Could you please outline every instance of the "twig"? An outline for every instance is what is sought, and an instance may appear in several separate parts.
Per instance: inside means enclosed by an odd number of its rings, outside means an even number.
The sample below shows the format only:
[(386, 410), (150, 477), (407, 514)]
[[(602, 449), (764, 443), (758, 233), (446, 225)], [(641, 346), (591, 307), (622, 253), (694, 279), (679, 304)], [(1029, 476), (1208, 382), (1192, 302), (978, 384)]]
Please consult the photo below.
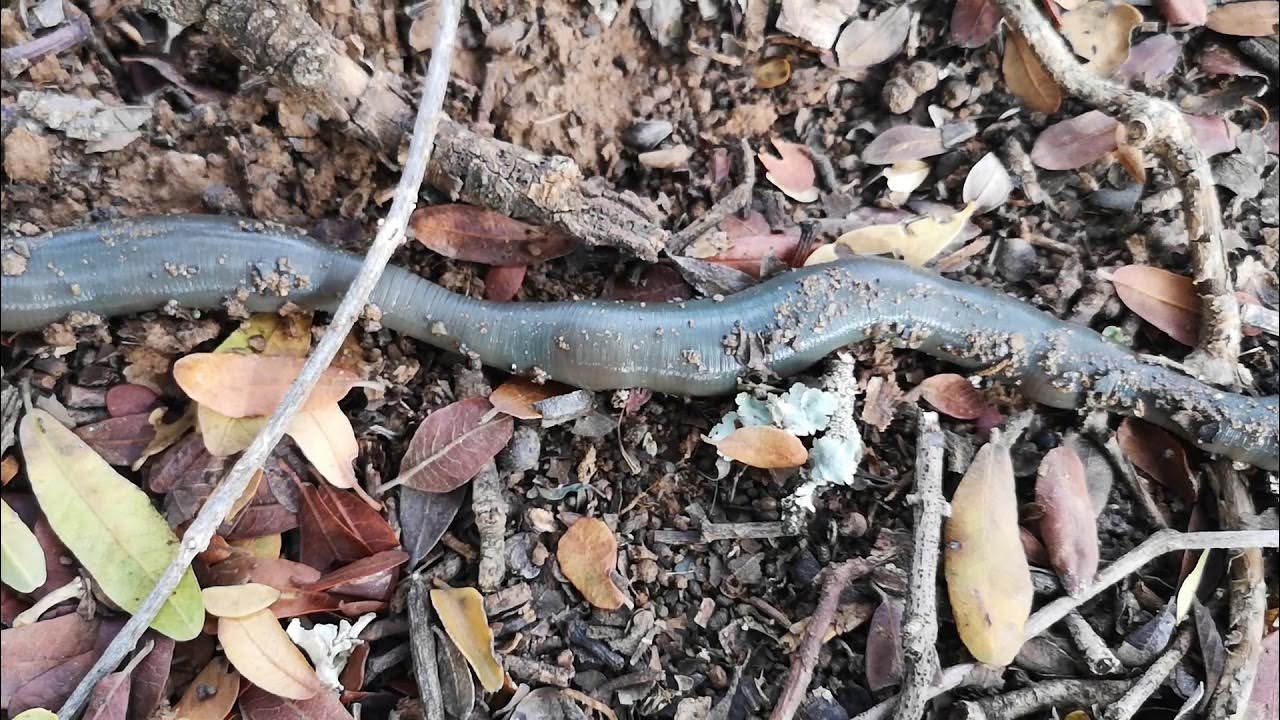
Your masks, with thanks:
[(504, 481), (491, 460), (481, 470), (473, 482), (473, 508), (476, 526), (480, 536), (480, 553), (477, 584), (483, 593), (492, 593), (500, 588), (506, 573), (505, 536), (509, 506), (504, 495)]
[(742, 180), (738, 185), (688, 226), (673, 234), (668, 243), (668, 251), (672, 254), (679, 254), (702, 235), (716, 227), (723, 219), (750, 206), (756, 179), (755, 159), (749, 144), (745, 139), (740, 141)]
[(438, 661), (431, 609), (427, 588), (428, 581), (419, 573), (409, 578), (407, 598), (409, 619), (410, 643), (415, 679), (418, 687), (425, 720), (445, 720), (442, 688), (440, 683)]
[[(1229, 651), (1225, 659), (1222, 676), (1209, 701), (1205, 717), (1209, 720), (1226, 720), (1238, 717), (1251, 695), (1256, 678), (1261, 649), (1261, 641), (1265, 633), (1267, 601), (1262, 552), (1256, 548), (1247, 548), (1230, 558), (1229, 629), (1226, 637), (1235, 639), (1236, 643)], [(1225, 463), (1218, 463), (1211, 467), (1210, 479), (1218, 499), (1220, 523), (1225, 527), (1245, 527), (1254, 516), (1254, 503), (1242, 478)]]
[(1190, 647), (1193, 634), (1192, 626), (1188, 623), (1178, 635), (1173, 644), (1157, 659), (1147, 669), (1120, 698), (1108, 706), (1102, 716), (1102, 720), (1129, 720), (1145, 703), (1148, 698), (1162, 685), (1164, 681), (1186, 654)]
[(1164, 161), (1181, 192), (1193, 278), (1200, 296), (1202, 321), (1199, 343), (1185, 363), (1210, 382), (1231, 385), (1238, 383), (1236, 369), (1241, 340), (1240, 309), (1233, 292), (1223, 243), (1221, 214), (1210, 166), (1179, 109), (1172, 104), (1099, 77), (1080, 63), (1051, 24), (1043, 17), (1036, 0), (995, 0), (1009, 22), (1019, 31), (1049, 74), (1068, 93), (1105, 112), (1112, 113), (1125, 122), (1129, 144), (1139, 147), (1149, 144)]
[(916, 720), (923, 716), (927, 699), (926, 694), (937, 673), (939, 665), (936, 648), (938, 630), (936, 600), (938, 559), (942, 519), (951, 511), (942, 493), (945, 441), (936, 412), (922, 412), (920, 416), (915, 473), (916, 478), (914, 524), (915, 533), (909, 592), (906, 601), (901, 632), (904, 661), (903, 683), (895, 720)]
[(1063, 621), (1076, 646), (1082, 652), (1087, 670), (1095, 676), (1114, 676), (1123, 672), (1124, 666), (1093, 628), (1077, 610), (1073, 610), (1065, 616)]
[[(1078, 597), (1065, 596), (1049, 603), (1031, 615), (1025, 627), (1024, 639), (1036, 637), (1061, 620), (1068, 614), (1122, 579), (1163, 554), (1180, 551), (1231, 548), (1274, 548), (1280, 545), (1280, 535), (1272, 531), (1220, 531), (1184, 533), (1174, 530), (1162, 530), (1153, 535), (1100, 572), (1092, 584)], [(926, 694), (931, 698), (960, 685), (977, 666), (973, 663), (963, 663), (946, 668)], [(854, 720), (881, 720), (886, 719), (899, 701), (896, 695), (859, 715)]]
[(805, 697), (825, 636), (833, 621), (842, 592), (850, 582), (871, 572), (876, 564), (868, 559), (859, 558), (842, 562), (830, 568), (823, 584), (818, 604), (806, 625), (803, 637), (797, 649), (781, 693), (769, 720), (791, 720)]
[(209, 541), (279, 440), (330, 364), (365, 307), (368, 298), (393, 253), (403, 241), (408, 218), (414, 208), (433, 146), (447, 87), (451, 57), (460, 13), (460, 0), (442, 0), (439, 9), (440, 26), (428, 70), (422, 82), (423, 93), (405, 165), (391, 207), (376, 236), (359, 271), (335, 312), (323, 337), (267, 423), (212, 493), (188, 528), (171, 562), (138, 608), (56, 714), (65, 720), (77, 717), (94, 686), (124, 659), (171, 595), (196, 555), (208, 546)]
[(957, 704), (957, 716), (966, 720), (1007, 720), (1024, 717), (1066, 703), (1077, 706), (1110, 703), (1120, 697), (1129, 686), (1129, 682), (1122, 680), (1093, 680), (1059, 679), (1040, 682), (1002, 695), (973, 701), (964, 701)]
[(0, 63), (6, 76), (15, 77), (43, 57), (56, 54), (75, 47), (90, 37), (90, 22), (88, 17), (82, 13), (77, 13), (56, 29), (48, 33), (11, 47), (0, 49)]

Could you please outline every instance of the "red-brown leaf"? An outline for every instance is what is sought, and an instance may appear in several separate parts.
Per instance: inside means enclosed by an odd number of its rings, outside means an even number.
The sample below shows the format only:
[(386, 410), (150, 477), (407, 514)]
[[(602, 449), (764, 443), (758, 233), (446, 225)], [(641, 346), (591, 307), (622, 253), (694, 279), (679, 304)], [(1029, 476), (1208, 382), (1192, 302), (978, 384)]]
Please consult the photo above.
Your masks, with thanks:
[(950, 27), (950, 39), (960, 47), (970, 49), (986, 45), (996, 34), (1002, 14), (993, 0), (957, 0), (952, 13)]
[(496, 411), (488, 400), (481, 398), (470, 398), (449, 405), (430, 414), (417, 430), (402, 461), (399, 481), (417, 489), (432, 492), (449, 492), (471, 480), (510, 440), (514, 426), (512, 417)]
[(790, 264), (800, 244), (800, 236), (791, 234), (771, 233), (773, 234), (751, 235), (732, 238), (730, 246), (724, 251), (703, 259), (710, 262), (729, 266), (754, 277), (760, 277), (764, 258), (770, 255), (780, 261)]
[(1138, 265), (1118, 267), (1112, 274), (1111, 279), (1119, 297), (1130, 310), (1180, 343), (1193, 347), (1197, 344), (1200, 323), (1198, 294), (1191, 279), (1157, 267)]
[(527, 270), (528, 265), (516, 265), (514, 266), (497, 266), (491, 267), (485, 272), (484, 289), (484, 295), (486, 299), (497, 302), (508, 302), (515, 298), (523, 283)]
[(399, 542), (394, 531), (380, 513), (374, 510), (353, 492), (327, 487), (306, 486), (302, 494), (299, 513), (300, 543), (299, 557), (302, 562), (322, 572), (327, 571), (336, 565), (345, 564), (387, 550), (398, 548)]
[(141, 413), (146, 413), (158, 406), (158, 397), (156, 393), (145, 386), (133, 384), (120, 384), (109, 389), (105, 396), (105, 401), (108, 412), (112, 417), (119, 417)]
[(156, 429), (150, 422), (149, 413), (138, 413), (129, 415), (111, 418), (79, 427), (75, 429), (75, 434), (112, 465), (129, 467), (141, 457), (156, 435)]
[(992, 408), (979, 391), (965, 378), (957, 374), (944, 373), (928, 377), (906, 395), (906, 399), (913, 402), (918, 398), (922, 398), (935, 409), (951, 417), (962, 420), (974, 420), (989, 412)]
[(1073, 450), (1064, 446), (1048, 451), (1040, 464), (1036, 488), (1036, 498), (1044, 513), (1040, 521), (1040, 534), (1043, 539), (1050, 562), (1070, 595), (1079, 595), (1091, 584), (1098, 568), (1099, 552), (1094, 510), (1089, 495), (1083, 463)]
[(130, 720), (149, 720), (165, 695), (165, 690), (168, 682), (175, 649), (175, 641), (150, 629), (144, 636), (143, 641), (152, 643), (152, 649), (139, 663), (132, 674), (129, 695), (129, 709), (128, 716)]
[(1179, 440), (1163, 429), (1144, 421), (1133, 418), (1124, 418), (1117, 431), (1116, 439), (1122, 451), (1136, 467), (1169, 490), (1176, 493), (1188, 503), (1194, 503), (1198, 495), (1198, 487), (1190, 468), (1185, 449)]
[(903, 654), (901, 632), (903, 609), (902, 602), (895, 598), (887, 598), (876, 609), (869, 626), (865, 654), (868, 688), (874, 693), (897, 684), (901, 681), (903, 669)]
[(427, 493), (404, 486), (398, 495), (402, 545), (410, 554), (410, 568), (414, 567), (428, 555), (449, 527), (462, 505), (466, 495), (466, 487), (461, 487), (449, 493)]
[(1205, 0), (1155, 0), (1155, 5), (1165, 20), (1174, 25), (1202, 26), (1206, 23), (1208, 16), (1208, 10)]
[(916, 160), (941, 154), (945, 151), (940, 129), (908, 125), (902, 125), (887, 129), (881, 133), (863, 150), (862, 159), (869, 164), (880, 165), (890, 165), (901, 161)]
[(313, 592), (330, 591), (338, 594), (365, 599), (386, 600), (393, 589), (398, 574), (397, 569), (409, 559), (408, 554), (400, 550), (387, 550), (348, 564), (325, 575), (316, 581), (307, 585), (302, 589)]
[(0, 654), (4, 659), (0, 666), (0, 707), (8, 708), (14, 692), (70, 659), (92, 651), (97, 637), (98, 623), (86, 621), (77, 614), (73, 613), (22, 627), (5, 629), (0, 634)]
[(459, 204), (420, 207), (412, 215), (409, 226), (410, 233), (423, 245), (434, 251), (451, 258), (497, 266), (529, 265), (566, 255), (576, 247), (576, 241), (556, 231), (530, 225), (482, 208)]
[(125, 720), (128, 716), (128, 708), (131, 683), (129, 672), (115, 672), (106, 676), (95, 685), (85, 709), (83, 720)]
[(1050, 126), (1038, 135), (1030, 155), (1034, 164), (1047, 170), (1065, 170), (1078, 168), (1100, 159), (1117, 148), (1116, 135), (1117, 121), (1104, 113), (1094, 110)]
[(1241, 129), (1225, 117), (1189, 114), (1184, 113), (1183, 117), (1189, 125), (1196, 140), (1202, 151), (1209, 157), (1233, 151), (1237, 148), (1237, 139)]

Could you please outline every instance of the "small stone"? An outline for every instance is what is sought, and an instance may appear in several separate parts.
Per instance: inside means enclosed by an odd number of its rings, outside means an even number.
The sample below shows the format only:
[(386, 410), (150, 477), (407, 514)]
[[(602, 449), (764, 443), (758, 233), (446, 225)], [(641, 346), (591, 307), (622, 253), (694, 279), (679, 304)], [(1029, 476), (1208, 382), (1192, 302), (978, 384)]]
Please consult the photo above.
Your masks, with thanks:
[(728, 687), (728, 678), (726, 670), (721, 665), (712, 665), (708, 670), (707, 674), (708, 680), (712, 687), (718, 690), (722, 690)]
[(50, 141), (42, 135), (31, 131), (24, 127), (17, 127), (5, 138), (3, 144), (3, 169), (11, 181), (43, 183), (49, 180), (52, 169), (51, 146)]
[(506, 473), (522, 473), (536, 468), (540, 459), (541, 445), (541, 435), (536, 429), (528, 426), (519, 426), (515, 430), (511, 441), (497, 457), (499, 467)]
[(904, 114), (910, 111), (918, 98), (918, 94), (903, 77), (894, 77), (887, 81), (882, 88), (882, 100), (889, 111), (894, 114)]
[(670, 122), (658, 120), (647, 120), (637, 122), (628, 127), (622, 134), (622, 139), (625, 144), (637, 150), (649, 150), (655, 147), (670, 135), (673, 130), (673, 126)]
[(1001, 276), (1010, 282), (1020, 282), (1033, 273), (1039, 265), (1039, 259), (1033, 246), (1027, 241), (1017, 237), (1004, 238), (997, 260), (997, 268)]
[(841, 520), (841, 530), (844, 535), (850, 538), (856, 539), (864, 536), (868, 529), (868, 521), (864, 515), (858, 512), (854, 511), (849, 513)]
[(972, 94), (972, 88), (967, 82), (961, 79), (952, 79), (943, 84), (942, 91), (942, 104), (948, 108), (954, 109), (959, 107), (968, 101)]
[(915, 61), (908, 66), (901, 77), (909, 86), (919, 94), (923, 94), (931, 91), (937, 87), (939, 80), (939, 71), (933, 63), (926, 61)]

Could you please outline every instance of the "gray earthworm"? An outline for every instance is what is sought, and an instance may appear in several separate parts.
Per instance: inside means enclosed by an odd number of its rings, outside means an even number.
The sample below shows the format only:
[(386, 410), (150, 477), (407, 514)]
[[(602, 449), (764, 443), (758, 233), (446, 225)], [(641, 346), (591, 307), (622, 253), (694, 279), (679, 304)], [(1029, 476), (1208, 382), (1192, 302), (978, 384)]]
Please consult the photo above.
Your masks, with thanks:
[[(1274, 471), (1280, 461), (1276, 397), (1260, 398), (1219, 390), (1169, 367), (1147, 361), (1085, 327), (1067, 323), (993, 290), (952, 281), (892, 260), (864, 257), (786, 272), (721, 300), (656, 303), (592, 300), (540, 303), (493, 303), (456, 295), (402, 268), (389, 267), (370, 298), (386, 327), (440, 348), (457, 351), (507, 372), (553, 379), (590, 390), (645, 388), (684, 396), (732, 393), (745, 371), (760, 371), (786, 375), (801, 371), (842, 346), (873, 338), (916, 350), (1015, 385), (1027, 398), (1057, 408), (1099, 408), (1140, 417), (1173, 431), (1199, 448)], [(255, 221), (211, 216), (173, 216), (114, 221), (5, 241), (0, 328), (5, 332), (36, 330), (76, 312), (113, 316), (172, 307), (269, 311), (289, 302), (319, 310), (333, 309), (360, 265), (359, 257), (319, 244), (294, 230)]]

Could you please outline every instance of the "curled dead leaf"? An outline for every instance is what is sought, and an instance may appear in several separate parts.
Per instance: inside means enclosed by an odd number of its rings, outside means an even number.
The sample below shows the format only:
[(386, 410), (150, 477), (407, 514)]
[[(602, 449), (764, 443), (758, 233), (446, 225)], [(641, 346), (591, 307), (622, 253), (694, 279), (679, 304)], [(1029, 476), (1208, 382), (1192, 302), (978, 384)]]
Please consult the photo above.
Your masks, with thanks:
[(723, 438), (707, 441), (714, 445), (721, 454), (750, 466), (765, 469), (782, 469), (802, 466), (808, 460), (808, 452), (801, 441), (793, 434), (777, 427), (759, 425), (739, 428)]
[(584, 517), (575, 522), (560, 539), (557, 548), (557, 560), (564, 575), (591, 605), (606, 610), (614, 610), (626, 603), (626, 597), (612, 580), (612, 574), (616, 567), (617, 557), (617, 542), (613, 533), (601, 519)]
[(461, 204), (450, 204), (419, 208), (413, 212), (408, 231), (423, 245), (434, 251), (451, 258), (497, 266), (529, 265), (566, 255), (576, 247), (576, 240), (558, 232), (530, 225), (483, 208)]
[(964, 208), (955, 212), (948, 218), (939, 220), (930, 215), (916, 218), (907, 222), (888, 225), (875, 225), (856, 229), (841, 236), (836, 242), (857, 254), (869, 255), (892, 254), (899, 256), (910, 265), (922, 266), (948, 246), (957, 238), (978, 206), (971, 202)]
[(527, 377), (512, 377), (494, 390), (489, 397), (489, 401), (496, 409), (513, 417), (524, 420), (541, 419), (542, 413), (534, 406), (536, 402), (572, 392), (573, 388), (554, 382), (538, 383)]
[(1064, 587), (1071, 596), (1079, 596), (1092, 582), (1098, 567), (1099, 551), (1094, 509), (1090, 497), (1083, 463), (1073, 450), (1064, 446), (1049, 450), (1040, 463), (1036, 487), (1036, 500), (1043, 510), (1043, 516), (1040, 521), (1040, 534), (1043, 539), (1050, 563), (1061, 579)]
[(481, 594), (474, 588), (446, 588), (431, 590), (431, 602), (446, 632), (471, 666), (486, 692), (495, 692), (503, 687), (506, 675), (494, 651), (492, 631), (489, 626)]
[(1030, 47), (1024, 37), (1013, 28), (1008, 28), (1008, 37), (1002, 62), (1002, 70), (1006, 85), (1011, 93), (1021, 98), (1030, 110), (1047, 114), (1051, 114), (1057, 111), (1061, 105), (1063, 94), (1061, 87), (1057, 84)]

